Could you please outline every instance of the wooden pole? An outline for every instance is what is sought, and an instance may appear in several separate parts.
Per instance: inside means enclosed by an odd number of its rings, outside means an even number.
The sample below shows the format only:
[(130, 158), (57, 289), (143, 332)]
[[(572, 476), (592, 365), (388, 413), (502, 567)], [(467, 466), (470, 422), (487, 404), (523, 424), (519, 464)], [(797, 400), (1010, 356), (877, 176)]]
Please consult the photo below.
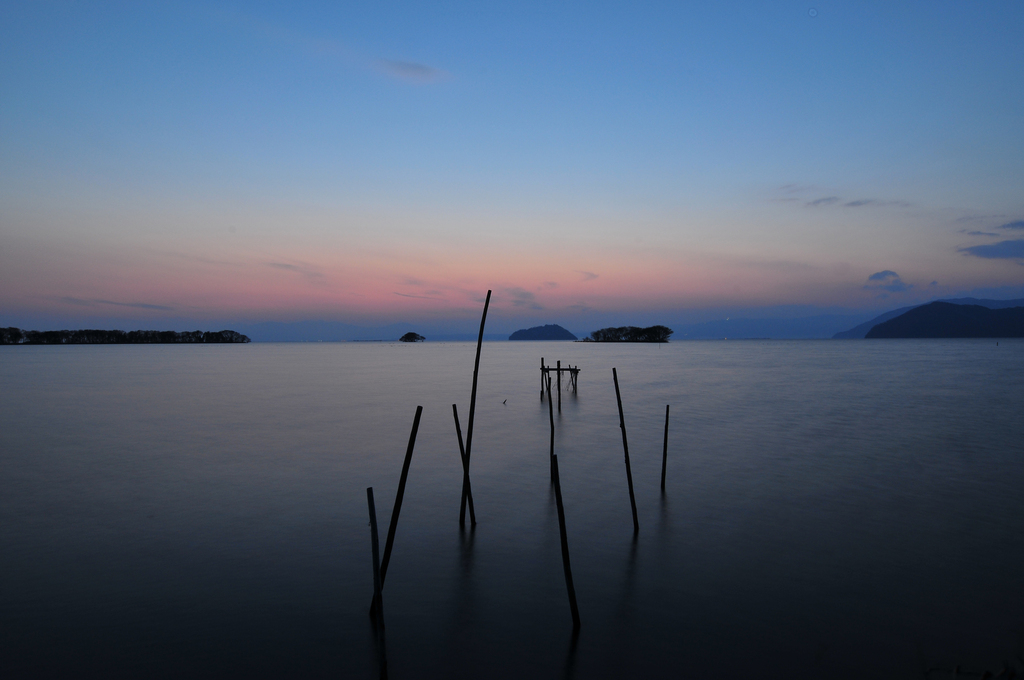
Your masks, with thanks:
[(381, 678), (387, 678), (386, 661), (386, 652), (384, 634), (384, 624), (382, 604), (382, 578), (379, 559), (379, 542), (373, 492), (372, 487), (367, 487), (367, 496), (371, 533), (371, 546), (374, 586), (373, 605), (371, 609), (371, 614), (374, 618), (377, 629), (380, 657), (379, 661)]
[[(482, 342), (488, 308), (492, 291), (488, 290), (485, 301), (478, 337), (473, 377), (470, 408), (465, 447), (465, 466), (469, 468), (471, 457), (471, 450), (474, 427), (476, 397), (477, 393), (478, 375)], [(465, 514), (469, 489), (464, 480), (460, 510), (460, 525), (464, 525)]]
[(392, 550), (408, 474), (422, 412), (422, 405), (417, 407), (404, 461), (388, 532), (381, 564), (381, 587), (383, 587)]
[(379, 555), (379, 543), (373, 491), (372, 487), (367, 487), (367, 493), (368, 509), (370, 518), (372, 562), (374, 583), (374, 592), (373, 596), (374, 604), (374, 611), (377, 618), (380, 622), (383, 622), (382, 602), (382, 582)]
[(665, 487), (667, 460), (667, 448), (669, 425), (669, 412), (670, 406), (666, 405), (663, 451), (663, 460), (661, 478), (661, 491), (664, 492)]
[(545, 381), (546, 373), (544, 369), (545, 365), (544, 364), (544, 359), (542, 356), (541, 361), (541, 380), (540, 397), (542, 401), (543, 399), (545, 388)]
[[(471, 521), (471, 526), (475, 526), (476, 522), (474, 505), (469, 474), (469, 468), (463, 441), (460, 423), (457, 411), (457, 407), (454, 403), (452, 406), (461, 459), (463, 465), (464, 475), (463, 482), (464, 486), (468, 491), (468, 504)], [(464, 514), (460, 518), (460, 526), (464, 526)]]
[(561, 369), (560, 360), (556, 361), (557, 371), (557, 382), (558, 404), (558, 410), (561, 414)]
[(620, 426), (624, 450), (625, 464), (631, 505), (634, 528), (634, 533), (638, 533), (639, 529), (631, 471), (628, 449), (627, 437), (619, 388), (616, 368), (613, 367), (613, 377), (615, 388), (620, 421)]
[(563, 504), (557, 460), (557, 456), (551, 455), (556, 502), (559, 523), (562, 555), (564, 571), (573, 624), (574, 633), (580, 628), (580, 620), (571, 569)]
[(547, 379), (547, 392), (549, 407), (550, 433), (550, 445), (549, 456), (551, 480), (553, 484), (555, 480), (554, 448), (555, 432), (553, 413), (553, 408), (551, 396), (551, 380), (549, 376)]

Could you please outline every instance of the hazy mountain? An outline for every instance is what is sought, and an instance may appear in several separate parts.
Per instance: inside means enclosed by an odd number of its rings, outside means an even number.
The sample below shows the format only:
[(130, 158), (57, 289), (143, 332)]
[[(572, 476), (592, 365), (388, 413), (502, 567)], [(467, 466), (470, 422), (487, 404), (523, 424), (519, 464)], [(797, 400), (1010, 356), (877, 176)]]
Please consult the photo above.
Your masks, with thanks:
[[(923, 305), (904, 307), (885, 313), (845, 331), (833, 335), (833, 339), (861, 339), (866, 337), (868, 332), (875, 326), (897, 317)], [(968, 298), (959, 298), (936, 301), (957, 305), (972, 305), (984, 307), (990, 309), (1000, 309), (1024, 306), (1024, 299), (1004, 300), (999, 300)]]
[(1024, 337), (1024, 306), (994, 309), (979, 305), (954, 303), (937, 301), (916, 308), (873, 327), (866, 335), (867, 339), (886, 338), (995, 338)]
[(693, 324), (670, 323), (674, 331), (673, 340), (714, 339), (749, 339), (756, 338), (801, 339), (829, 338), (838, 330), (863, 320), (865, 315), (850, 315), (826, 314), (799, 318), (736, 318), (722, 319)]

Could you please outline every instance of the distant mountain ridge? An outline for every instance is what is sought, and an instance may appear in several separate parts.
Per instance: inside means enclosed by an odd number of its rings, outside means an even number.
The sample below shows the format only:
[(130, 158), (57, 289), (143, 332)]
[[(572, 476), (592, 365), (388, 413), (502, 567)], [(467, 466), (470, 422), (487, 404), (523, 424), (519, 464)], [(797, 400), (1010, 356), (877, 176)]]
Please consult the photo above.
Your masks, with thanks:
[[(834, 334), (832, 339), (864, 339), (873, 327), (902, 315), (912, 310), (927, 305), (914, 305), (890, 311), (878, 316), (851, 329)], [(934, 301), (955, 305), (971, 305), (984, 307), (990, 309), (1000, 309), (1024, 306), (1024, 299), (1004, 300), (999, 300), (968, 298), (959, 298)]]
[(521, 329), (514, 332), (507, 338), (511, 341), (526, 340), (578, 340), (576, 336), (567, 330), (556, 324), (549, 324), (541, 326), (534, 327), (527, 329)]
[(961, 304), (937, 301), (913, 309), (897, 317), (876, 325), (866, 335), (866, 339), (897, 338), (1011, 338), (1024, 337), (1024, 306), (994, 309), (979, 305)]

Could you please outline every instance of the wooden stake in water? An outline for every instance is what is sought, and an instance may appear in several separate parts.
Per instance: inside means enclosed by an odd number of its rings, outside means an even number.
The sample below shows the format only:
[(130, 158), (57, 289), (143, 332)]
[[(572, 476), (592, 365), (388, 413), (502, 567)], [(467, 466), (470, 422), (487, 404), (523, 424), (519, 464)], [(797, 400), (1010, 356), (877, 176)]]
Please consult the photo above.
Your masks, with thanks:
[(383, 587), (392, 550), (408, 474), (422, 412), (422, 406), (417, 406), (413, 424), (402, 469), (394, 506), (384, 550), (383, 558), (381, 564), (381, 583)]
[(541, 381), (540, 396), (541, 400), (543, 400), (545, 389), (545, 383), (546, 373), (544, 369), (545, 368), (544, 359), (545, 358), (541, 357)]
[(561, 372), (560, 359), (556, 363), (557, 383), (558, 405), (558, 410), (561, 414)]
[[(472, 385), (470, 409), (465, 446), (465, 465), (467, 469), (471, 459), (471, 449), (473, 433), (479, 368), (482, 342), (488, 308), (492, 291), (488, 290), (485, 301), (478, 337)], [(466, 508), (469, 489), (464, 479), (460, 509), (460, 525), (464, 525)]]
[(375, 615), (382, 625), (383, 620), (382, 599), (382, 582), (379, 557), (379, 543), (373, 491), (372, 487), (367, 487), (367, 497), (371, 531), (371, 546), (374, 587), (373, 600)]
[(574, 632), (580, 628), (580, 620), (571, 569), (563, 504), (557, 460), (557, 456), (551, 456), (557, 511), (559, 524), (564, 573), (573, 623)]
[(555, 439), (555, 431), (553, 415), (553, 409), (551, 395), (551, 380), (549, 376), (547, 379), (547, 392), (549, 407), (550, 433), (550, 449), (549, 454), (551, 482), (555, 483), (554, 443)]
[[(419, 425), (422, 411), (422, 405), (417, 407), (404, 461), (391, 519), (380, 569), (381, 573), (381, 589), (383, 587), (392, 550), (403, 499), (407, 478)], [(375, 605), (371, 603), (371, 616), (375, 611)]]
[[(464, 473), (463, 483), (467, 491), (469, 512), (471, 521), (471, 526), (475, 526), (476, 522), (474, 505), (469, 474), (469, 467), (463, 442), (462, 433), (456, 404), (452, 405), (458, 442)], [(464, 526), (464, 514), (460, 519), (460, 526)]]
[(373, 605), (370, 612), (374, 617), (377, 628), (379, 645), (381, 678), (387, 678), (386, 665), (386, 654), (384, 634), (384, 624), (382, 604), (382, 579), (379, 558), (379, 549), (377, 523), (372, 487), (367, 487), (367, 496), (371, 533), (371, 546), (374, 586)]
[(631, 505), (634, 528), (634, 533), (638, 533), (639, 529), (631, 471), (626, 430), (625, 425), (616, 368), (613, 367), (613, 377), (620, 421), (620, 426), (624, 450), (625, 464)]
[(666, 471), (667, 463), (667, 446), (669, 426), (669, 410), (670, 406), (666, 405), (663, 451), (663, 460), (661, 478), (661, 491), (664, 492), (665, 488)]

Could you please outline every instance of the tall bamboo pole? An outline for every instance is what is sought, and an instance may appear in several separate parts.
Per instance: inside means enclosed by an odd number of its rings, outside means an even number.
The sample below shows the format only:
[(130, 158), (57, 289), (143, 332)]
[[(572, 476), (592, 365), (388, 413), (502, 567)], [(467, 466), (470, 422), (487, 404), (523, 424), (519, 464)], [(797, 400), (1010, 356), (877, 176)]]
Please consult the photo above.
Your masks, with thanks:
[[(488, 308), (492, 291), (488, 289), (479, 330), (472, 385), (470, 408), (465, 447), (465, 468), (469, 468), (471, 457), (471, 450), (474, 427), (476, 397), (477, 393), (478, 376), (482, 342)], [(460, 513), (460, 525), (464, 526), (466, 508), (469, 488), (464, 477)]]
[[(468, 490), (468, 505), (471, 522), (471, 526), (475, 526), (476, 522), (474, 505), (469, 474), (469, 467), (463, 442), (461, 427), (457, 411), (457, 404), (452, 405), (457, 436), (464, 473), (463, 480), (464, 487)], [(460, 519), (460, 525), (464, 527), (464, 514)]]
[(631, 471), (626, 430), (625, 425), (616, 368), (612, 368), (620, 422), (620, 426), (624, 450), (625, 463), (632, 513), (634, 528), (634, 533), (638, 533), (639, 527)]

